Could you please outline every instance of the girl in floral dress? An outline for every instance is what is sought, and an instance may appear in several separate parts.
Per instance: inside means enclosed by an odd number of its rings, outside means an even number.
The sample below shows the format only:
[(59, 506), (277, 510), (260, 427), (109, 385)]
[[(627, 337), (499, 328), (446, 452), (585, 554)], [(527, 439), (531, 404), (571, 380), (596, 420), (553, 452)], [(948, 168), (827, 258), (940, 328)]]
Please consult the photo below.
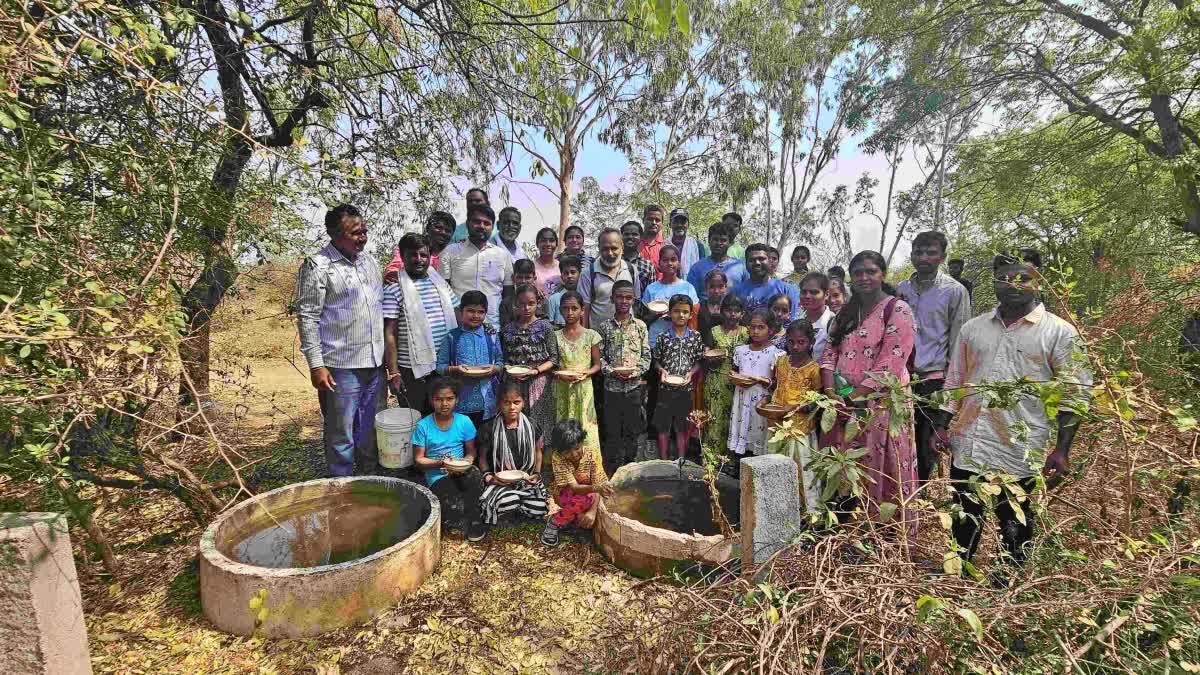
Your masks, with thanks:
[(520, 383), (526, 406), (526, 414), (540, 429), (547, 430), (553, 428), (556, 417), (556, 402), (550, 374), (558, 358), (553, 326), (548, 320), (537, 318), (538, 297), (534, 286), (520, 285), (514, 294), (517, 319), (505, 325), (500, 333), (500, 341), (506, 364), (510, 366), (523, 366), (537, 371), (534, 375), (506, 374), (506, 378)]
[(555, 394), (557, 420), (575, 419), (579, 421), (586, 433), (584, 449), (595, 453), (595, 461), (602, 464), (597, 417), (591, 379), (600, 369), (600, 345), (602, 339), (598, 332), (582, 327), (583, 307), (582, 297), (576, 291), (566, 291), (560, 300), (560, 309), (564, 322), (564, 328), (554, 333), (558, 355)]
[[(748, 384), (737, 384), (733, 399), (729, 438), (729, 450), (736, 455), (765, 453), (768, 427), (766, 420), (756, 412), (755, 406), (770, 395), (770, 385), (759, 382)], [(768, 310), (757, 310), (751, 314), (748, 330), (750, 343), (736, 348), (733, 353), (733, 371), (743, 376), (761, 378), (771, 382), (775, 361), (785, 353), (770, 343), (775, 330), (774, 315)]]
[[(868, 453), (858, 461), (868, 477), (863, 482), (869, 517), (878, 520), (881, 504), (888, 503), (897, 507), (895, 520), (900, 520), (911, 543), (916, 540), (916, 513), (912, 501), (918, 486), (910, 404), (895, 434), (889, 432), (890, 415), (887, 403), (891, 397), (868, 399), (871, 394), (887, 391), (885, 376), (894, 377), (907, 389), (910, 378), (906, 363), (914, 346), (914, 323), (912, 311), (904, 301), (887, 295), (882, 288), (887, 266), (882, 256), (875, 251), (862, 251), (851, 260), (850, 271), (854, 293), (831, 325), (829, 339), (821, 358), (822, 384), (828, 396), (842, 400), (845, 406), (869, 421), (867, 428), (848, 440), (844, 439), (845, 416), (840, 414), (838, 423), (821, 441), (822, 446), (834, 446), (844, 450), (863, 447)], [(849, 396), (839, 397), (834, 384), (839, 375), (855, 389)]]
[(703, 389), (703, 404), (701, 408), (712, 416), (702, 431), (702, 446), (708, 455), (721, 455), (728, 445), (730, 416), (733, 399), (733, 391), (729, 379), (732, 354), (735, 348), (748, 343), (748, 331), (740, 323), (745, 311), (745, 302), (741, 297), (729, 294), (722, 299), (720, 307), (721, 323), (711, 328), (709, 346), (725, 350), (725, 355), (717, 359), (705, 358), (706, 370)]

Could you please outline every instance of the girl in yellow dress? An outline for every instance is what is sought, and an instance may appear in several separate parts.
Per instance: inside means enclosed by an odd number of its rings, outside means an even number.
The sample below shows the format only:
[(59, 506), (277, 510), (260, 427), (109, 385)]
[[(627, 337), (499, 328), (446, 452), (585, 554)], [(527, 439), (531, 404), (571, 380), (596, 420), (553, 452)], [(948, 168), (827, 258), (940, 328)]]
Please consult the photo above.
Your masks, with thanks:
[(811, 460), (811, 452), (817, 445), (814, 421), (811, 414), (812, 405), (804, 406), (808, 391), (821, 391), (820, 366), (812, 357), (812, 349), (815, 338), (815, 329), (808, 319), (799, 319), (788, 325), (785, 335), (787, 353), (777, 358), (774, 368), (775, 387), (771, 400), (772, 404), (797, 408), (789, 414), (797, 432), (804, 435), (801, 439), (791, 438), (768, 443), (768, 452), (790, 456), (797, 462), (802, 482), (801, 496), (808, 513), (816, 513), (821, 492), (821, 488), (812, 471), (807, 466)]

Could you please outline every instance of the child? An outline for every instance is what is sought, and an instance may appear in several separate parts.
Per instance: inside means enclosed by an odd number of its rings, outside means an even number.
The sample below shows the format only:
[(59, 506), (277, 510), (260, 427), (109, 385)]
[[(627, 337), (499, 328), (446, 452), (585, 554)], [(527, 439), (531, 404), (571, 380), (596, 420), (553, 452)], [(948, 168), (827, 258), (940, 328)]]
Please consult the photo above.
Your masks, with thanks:
[(450, 458), (464, 459), (474, 464), (476, 454), (475, 443), (476, 429), (469, 418), (454, 411), (458, 400), (454, 382), (447, 378), (434, 378), (429, 389), (433, 413), (419, 420), (411, 438), (417, 467), (424, 471), (426, 483), (438, 498), (442, 510), (444, 527), (459, 527), (468, 541), (481, 541), (488, 531), (481, 518), (480, 498), (484, 490), (483, 477), (473, 464), (462, 473), (447, 473), (443, 460)]
[(829, 280), (829, 287), (826, 301), (829, 309), (835, 313), (839, 312), (849, 299), (849, 295), (847, 289), (843, 280), (831, 276)]
[(692, 316), (692, 299), (683, 293), (672, 297), (669, 302), (669, 314), (672, 327), (660, 336), (653, 349), (653, 358), (656, 370), (662, 378), (668, 375), (685, 379), (685, 384), (673, 384), (664, 379), (660, 382), (653, 418), (653, 424), (658, 433), (658, 445), (661, 459), (667, 460), (670, 432), (674, 426), (677, 457), (681, 459), (685, 456), (690, 429), (689, 414), (691, 410), (691, 390), (693, 381), (699, 370), (701, 357), (705, 349), (699, 333), (687, 326)]
[(768, 303), (768, 307), (774, 317), (775, 323), (779, 331), (772, 336), (772, 344), (782, 352), (786, 352), (786, 337), (785, 328), (789, 323), (791, 319), (791, 300), (787, 294), (783, 293), (778, 293), (771, 297)]
[(722, 323), (722, 302), (728, 291), (728, 277), (725, 272), (718, 268), (714, 268), (708, 272), (705, 278), (705, 295), (699, 307), (698, 314), (697, 326), (706, 345), (713, 346), (711, 332), (714, 327)]
[[(480, 464), (485, 487), (480, 500), (484, 523), (494, 527), (500, 515), (515, 512), (528, 518), (542, 520), (549, 513), (548, 494), (540, 476), (543, 459), (543, 428), (523, 414), (525, 401), (519, 384), (511, 382), (504, 386), (500, 394), (499, 413), (479, 434)], [(503, 485), (495, 477), (495, 472), (521, 469), (530, 479)]]
[(559, 258), (559, 269), (560, 273), (559, 282), (556, 292), (546, 299), (544, 316), (549, 319), (554, 326), (561, 328), (564, 324), (560, 309), (561, 300), (565, 292), (570, 291), (575, 292), (581, 275), (582, 265), (580, 258), (574, 256), (564, 255)]
[(546, 318), (545, 309), (546, 297), (536, 285), (537, 280), (534, 262), (528, 259), (521, 259), (513, 262), (513, 286), (505, 289), (505, 295), (500, 307), (500, 316), (501, 326), (516, 320), (517, 316), (515, 289), (528, 284), (533, 287), (537, 296), (536, 313), (540, 318)]
[(748, 330), (741, 323), (745, 310), (745, 301), (741, 297), (730, 294), (723, 298), (720, 309), (721, 324), (712, 329), (710, 347), (725, 349), (725, 355), (717, 359), (706, 359), (703, 407), (711, 416), (702, 435), (702, 446), (709, 455), (722, 453), (728, 441), (733, 395), (733, 388), (729, 380), (733, 353), (735, 348), (748, 343)]
[(802, 478), (801, 499), (808, 513), (815, 513), (820, 499), (821, 489), (812, 471), (806, 466), (810, 463), (812, 449), (817, 447), (815, 424), (811, 416), (811, 405), (803, 408), (808, 391), (821, 391), (821, 377), (819, 364), (811, 357), (816, 335), (815, 327), (806, 319), (797, 319), (786, 328), (787, 354), (777, 358), (774, 368), (775, 387), (771, 399), (773, 404), (797, 408), (796, 412), (790, 413), (798, 432), (808, 435), (803, 441), (790, 439), (768, 444), (768, 452), (790, 456), (797, 462), (799, 474)]
[(587, 435), (587, 450), (594, 454), (597, 463), (601, 462), (597, 417), (591, 379), (600, 369), (600, 349), (601, 337), (595, 330), (584, 328), (581, 322), (583, 315), (583, 300), (576, 291), (566, 291), (561, 299), (560, 308), (564, 321), (564, 327), (554, 333), (558, 358), (557, 364), (560, 370), (556, 374), (556, 420), (574, 419), (579, 421)]
[[(496, 397), (497, 375), (505, 362), (494, 329), (484, 323), (487, 315), (488, 299), (482, 292), (474, 290), (463, 294), (460, 304), (461, 321), (459, 327), (451, 330), (446, 341), (438, 349), (437, 372), (441, 375), (449, 375), (461, 378), (466, 382), (460, 387), (457, 411), (468, 416), (477, 427), (496, 415)], [(465, 372), (463, 366), (481, 369)]]
[[(643, 292), (641, 300), (644, 307), (654, 301), (668, 301), (673, 297), (680, 294), (687, 295), (695, 306), (700, 301), (694, 287), (688, 282), (679, 278), (679, 259), (678, 250), (674, 245), (666, 244), (661, 249), (659, 255), (658, 270), (661, 276), (661, 280), (650, 283)], [(649, 339), (652, 348), (658, 336), (670, 329), (671, 322), (667, 317), (645, 309), (644, 318), (649, 328)]]
[[(767, 421), (756, 412), (755, 406), (769, 395), (769, 385), (757, 381), (752, 384), (738, 384), (733, 399), (729, 438), (729, 450), (736, 455), (764, 453), (767, 437)], [(770, 381), (775, 362), (784, 352), (771, 344), (771, 337), (775, 330), (775, 317), (769, 310), (756, 310), (751, 316), (748, 328), (750, 344), (734, 348), (732, 370), (742, 376), (762, 378)]]
[(508, 378), (518, 381), (531, 419), (543, 429), (551, 428), (555, 420), (555, 400), (550, 373), (557, 359), (556, 343), (553, 337), (554, 327), (549, 321), (536, 315), (536, 310), (540, 305), (536, 288), (531, 285), (522, 285), (517, 287), (512, 296), (516, 318), (504, 324), (500, 334), (500, 342), (506, 366), (521, 366), (531, 369), (535, 373), (518, 375), (508, 374)]
[(558, 422), (551, 435), (553, 481), (551, 489), (555, 502), (560, 508), (549, 520), (541, 536), (542, 544), (553, 547), (559, 544), (559, 530), (571, 524), (590, 529), (594, 525), (600, 497), (612, 496), (613, 491), (598, 456), (585, 448), (587, 433), (577, 419), (566, 419)]
[(638, 437), (645, 428), (644, 410), (645, 386), (642, 379), (650, 365), (650, 350), (645, 323), (631, 316), (635, 298), (633, 284), (628, 280), (622, 279), (614, 282), (612, 294), (615, 308), (615, 318), (602, 322), (598, 328), (602, 341), (600, 354), (603, 376), (606, 441), (611, 449), (605, 458), (605, 470), (613, 470), (626, 463), (637, 460)]

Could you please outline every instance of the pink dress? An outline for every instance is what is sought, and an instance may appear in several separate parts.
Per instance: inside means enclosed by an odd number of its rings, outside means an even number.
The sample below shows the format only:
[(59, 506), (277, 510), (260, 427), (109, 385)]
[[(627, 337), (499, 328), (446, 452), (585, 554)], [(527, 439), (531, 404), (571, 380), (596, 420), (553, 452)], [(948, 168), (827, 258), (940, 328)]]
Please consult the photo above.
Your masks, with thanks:
[[(889, 433), (890, 415), (884, 397), (870, 402), (871, 422), (868, 428), (849, 441), (843, 439), (844, 419), (820, 440), (822, 446), (835, 446), (841, 449), (864, 448), (868, 452), (858, 461), (871, 480), (863, 486), (867, 497), (868, 512), (873, 519), (878, 517), (880, 503), (891, 503), (898, 507), (894, 519), (903, 518), (909, 540), (916, 541), (916, 511), (912, 502), (918, 487), (915, 452), (912, 433), (912, 410), (910, 401), (907, 418), (894, 435)], [(862, 384), (876, 390), (887, 390), (883, 384), (874, 380), (871, 375), (886, 371), (896, 375), (907, 388), (910, 378), (906, 364), (914, 345), (914, 321), (911, 309), (903, 300), (895, 299), (889, 322), (884, 326), (885, 309), (892, 299), (886, 298), (876, 305), (857, 327), (836, 346), (828, 342), (820, 360), (821, 370), (838, 371), (853, 387)]]

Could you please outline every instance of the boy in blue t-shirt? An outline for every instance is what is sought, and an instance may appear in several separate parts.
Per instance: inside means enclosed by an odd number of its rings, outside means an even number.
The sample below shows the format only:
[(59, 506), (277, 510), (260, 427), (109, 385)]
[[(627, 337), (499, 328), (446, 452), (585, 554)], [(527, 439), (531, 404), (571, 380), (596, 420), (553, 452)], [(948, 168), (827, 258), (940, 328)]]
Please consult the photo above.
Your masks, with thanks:
[(498, 376), (504, 362), (496, 331), (491, 326), (484, 323), (488, 309), (488, 299), (481, 291), (473, 290), (463, 294), (460, 305), (461, 325), (450, 331), (448, 338), (439, 347), (437, 362), (437, 372), (441, 375), (454, 376), (464, 381), (458, 392), (457, 412), (467, 415), (478, 427), (495, 416), (497, 412), (497, 398)]
[(546, 299), (545, 310), (545, 317), (557, 328), (562, 328), (565, 324), (560, 310), (561, 298), (566, 291), (577, 291), (578, 283), (582, 272), (583, 262), (579, 257), (572, 255), (562, 255), (559, 260), (560, 280), (555, 292)]
[[(459, 527), (468, 541), (480, 541), (486, 536), (487, 528), (483, 522), (480, 501), (484, 488), (483, 476), (475, 465), (476, 449), (475, 445), (476, 427), (467, 416), (455, 412), (458, 398), (454, 382), (448, 378), (436, 378), (429, 388), (433, 414), (423, 418), (417, 423), (411, 439), (416, 466), (424, 472), (427, 484), (438, 499), (443, 513), (442, 522), (445, 527)], [(446, 459), (465, 460), (469, 464), (463, 469), (447, 469)]]

